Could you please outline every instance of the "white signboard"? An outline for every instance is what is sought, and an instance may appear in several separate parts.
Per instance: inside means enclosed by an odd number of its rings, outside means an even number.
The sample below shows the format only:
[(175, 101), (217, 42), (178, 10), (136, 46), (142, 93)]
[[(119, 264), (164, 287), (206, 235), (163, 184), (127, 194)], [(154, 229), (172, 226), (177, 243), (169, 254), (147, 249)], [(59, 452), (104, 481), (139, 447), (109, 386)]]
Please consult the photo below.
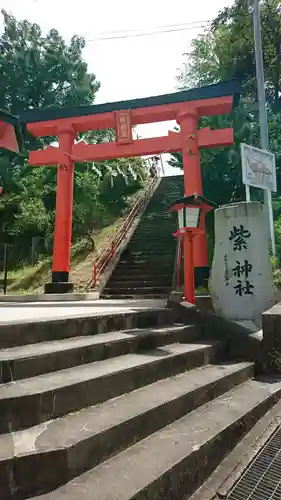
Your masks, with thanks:
[(265, 190), (276, 192), (277, 188), (276, 180), (276, 176), (275, 155), (267, 151), (256, 148), (242, 143), (241, 146), (242, 172), (243, 183), (249, 186), (253, 186)]

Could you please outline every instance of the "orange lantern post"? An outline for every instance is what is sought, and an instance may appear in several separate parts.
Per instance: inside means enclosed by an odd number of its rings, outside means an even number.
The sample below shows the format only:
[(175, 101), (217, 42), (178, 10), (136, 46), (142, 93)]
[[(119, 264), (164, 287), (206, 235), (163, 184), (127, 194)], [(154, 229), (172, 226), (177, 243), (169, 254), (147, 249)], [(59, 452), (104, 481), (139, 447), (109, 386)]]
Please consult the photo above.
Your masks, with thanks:
[(193, 195), (184, 197), (173, 202), (167, 209), (169, 212), (176, 211), (178, 212), (178, 222), (179, 228), (173, 235), (178, 238), (183, 239), (184, 255), (184, 297), (186, 301), (195, 304), (195, 290), (194, 267), (194, 240), (195, 238), (204, 234), (204, 230), (202, 227), (202, 221), (204, 221), (206, 213), (212, 211), (216, 205), (202, 196), (194, 193)]

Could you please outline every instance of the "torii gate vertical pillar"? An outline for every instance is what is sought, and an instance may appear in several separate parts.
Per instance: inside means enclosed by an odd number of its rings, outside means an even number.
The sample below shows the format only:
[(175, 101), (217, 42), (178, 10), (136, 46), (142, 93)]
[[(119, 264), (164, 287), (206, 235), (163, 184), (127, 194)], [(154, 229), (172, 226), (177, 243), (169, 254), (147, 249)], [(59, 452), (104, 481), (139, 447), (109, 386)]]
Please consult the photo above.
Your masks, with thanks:
[[(202, 182), (202, 177), (200, 165), (200, 152), (197, 139), (198, 116), (196, 110), (178, 116), (177, 121), (179, 123), (181, 131), (183, 167), (184, 173), (184, 180), (185, 196), (193, 195), (195, 193), (202, 195), (203, 193)], [(193, 249), (194, 255), (195, 281), (196, 285), (202, 285), (205, 279), (209, 277), (208, 251), (207, 238), (205, 224), (205, 217), (203, 214), (200, 221), (200, 228), (203, 232), (202, 234), (198, 235), (194, 238), (194, 244)], [(184, 259), (188, 260), (189, 257), (184, 255)]]
[(74, 287), (73, 283), (69, 282), (70, 259), (71, 251), (72, 229), (73, 196), (74, 178), (74, 163), (70, 156), (76, 135), (72, 127), (59, 130), (59, 147), (65, 153), (65, 158), (63, 164), (58, 164), (57, 169), (57, 181), (56, 208), (53, 251), (52, 276), (52, 282), (45, 284), (45, 293), (50, 294), (68, 293), (73, 291)]

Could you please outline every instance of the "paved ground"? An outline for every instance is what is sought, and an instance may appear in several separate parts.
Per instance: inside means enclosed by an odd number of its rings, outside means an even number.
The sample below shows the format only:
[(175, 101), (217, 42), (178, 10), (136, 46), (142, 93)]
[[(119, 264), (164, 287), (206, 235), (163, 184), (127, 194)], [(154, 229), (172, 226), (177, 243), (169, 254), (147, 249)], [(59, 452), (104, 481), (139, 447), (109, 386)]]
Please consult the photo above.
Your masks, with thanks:
[(54, 302), (12, 303), (0, 303), (0, 325), (20, 323), (29, 323), (37, 321), (46, 321), (52, 319), (92, 316), (97, 316), (115, 313), (126, 313), (149, 309), (160, 308), (165, 307), (166, 300), (160, 299), (129, 300), (88, 300), (69, 302)]

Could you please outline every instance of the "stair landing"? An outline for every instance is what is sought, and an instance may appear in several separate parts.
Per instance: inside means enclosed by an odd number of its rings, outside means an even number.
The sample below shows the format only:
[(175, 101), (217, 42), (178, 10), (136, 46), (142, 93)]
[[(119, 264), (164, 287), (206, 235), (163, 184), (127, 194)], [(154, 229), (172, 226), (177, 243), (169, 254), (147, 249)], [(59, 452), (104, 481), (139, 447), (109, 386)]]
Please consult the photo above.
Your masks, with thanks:
[(88, 315), (99, 316), (113, 314), (118, 314), (162, 308), (165, 307), (167, 301), (163, 299), (116, 299), (111, 300), (107, 299), (75, 301), (66, 301), (62, 300), (56, 301), (40, 302), (40, 298), (37, 302), (0, 302), (0, 325), (10, 325), (30, 323), (40, 321), (46, 321), (79, 317), (83, 317)]

